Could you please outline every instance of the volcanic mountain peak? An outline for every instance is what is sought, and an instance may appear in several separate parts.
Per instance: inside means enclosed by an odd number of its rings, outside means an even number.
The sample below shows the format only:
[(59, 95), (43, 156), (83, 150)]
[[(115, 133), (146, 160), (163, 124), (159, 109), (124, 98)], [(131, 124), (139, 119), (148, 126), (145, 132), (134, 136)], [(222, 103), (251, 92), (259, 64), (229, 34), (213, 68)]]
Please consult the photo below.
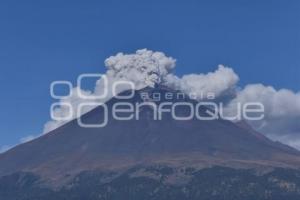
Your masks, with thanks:
[[(272, 141), (248, 127), (235, 124), (229, 121), (219, 119), (208, 121), (203, 121), (195, 119), (182, 121), (172, 118), (170, 113), (164, 113), (161, 120), (155, 119), (152, 105), (145, 105), (139, 111), (139, 120), (133, 119), (124, 121), (114, 119), (109, 111), (107, 116), (108, 122), (106, 126), (97, 128), (85, 128), (80, 126), (76, 119), (35, 140), (18, 146), (5, 153), (0, 155), (0, 176), (20, 171), (29, 171), (49, 178), (54, 177), (62, 178), (69, 174), (76, 174), (82, 171), (98, 169), (106, 170), (119, 169), (141, 164), (162, 163), (175, 166), (188, 165), (202, 166), (223, 165), (234, 167), (241, 166), (271, 166), (298, 167), (300, 163), (300, 155), (298, 151)], [(159, 104), (167, 101), (165, 93), (171, 93), (176, 96), (179, 92), (161, 86), (153, 88), (150, 87), (135, 91), (133, 97), (129, 99), (112, 98), (105, 104), (110, 112), (116, 102), (138, 103), (149, 101)], [(81, 120), (86, 123), (95, 123), (103, 120), (103, 107), (100, 106), (81, 116)], [(184, 97), (183, 99), (174, 101), (190, 102), (196, 104), (195, 100)], [(152, 97), (153, 93), (159, 93), (162, 97), (158, 102)], [(177, 113), (186, 113), (186, 108), (180, 108)], [(150, 98), (144, 99), (142, 93), (149, 94)], [(119, 95), (128, 95), (131, 91), (126, 91)], [(203, 112), (209, 108), (201, 108)]]

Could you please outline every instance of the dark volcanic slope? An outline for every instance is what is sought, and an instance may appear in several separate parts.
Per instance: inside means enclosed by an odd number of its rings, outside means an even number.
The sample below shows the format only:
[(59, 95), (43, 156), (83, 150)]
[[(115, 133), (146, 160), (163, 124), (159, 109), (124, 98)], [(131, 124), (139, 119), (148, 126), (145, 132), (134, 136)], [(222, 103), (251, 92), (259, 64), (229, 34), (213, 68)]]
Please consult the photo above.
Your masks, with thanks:
[[(33, 141), (20, 145), (5, 153), (0, 155), (0, 176), (11, 173), (21, 171), (35, 172), (47, 177), (63, 177), (68, 174), (75, 174), (83, 170), (120, 168), (134, 165), (140, 163), (167, 163), (171, 165), (210, 165), (214, 164), (232, 166), (237, 165), (263, 165), (299, 167), (299, 152), (282, 144), (273, 142), (246, 126), (238, 125), (225, 120), (201, 121), (196, 119), (188, 121), (180, 121), (172, 119), (169, 114), (165, 113), (162, 120), (153, 120), (151, 106), (144, 106), (140, 113), (140, 120), (122, 121), (113, 120), (109, 115), (109, 121), (107, 126), (102, 128), (83, 128), (78, 125), (76, 119), (55, 130)], [(143, 102), (140, 93), (145, 92), (151, 93), (156, 92), (163, 94), (171, 91), (161, 88), (152, 89), (146, 88), (136, 92), (131, 100), (118, 100), (114, 98), (107, 103), (109, 111), (115, 102)], [(94, 122), (102, 119), (103, 109), (99, 107), (82, 116), (82, 120), (86, 122)], [(183, 114), (189, 111), (182, 107), (178, 114)], [(181, 100), (196, 103), (189, 99)], [(203, 107), (202, 112), (208, 109)], [(158, 105), (166, 100), (161, 100)]]

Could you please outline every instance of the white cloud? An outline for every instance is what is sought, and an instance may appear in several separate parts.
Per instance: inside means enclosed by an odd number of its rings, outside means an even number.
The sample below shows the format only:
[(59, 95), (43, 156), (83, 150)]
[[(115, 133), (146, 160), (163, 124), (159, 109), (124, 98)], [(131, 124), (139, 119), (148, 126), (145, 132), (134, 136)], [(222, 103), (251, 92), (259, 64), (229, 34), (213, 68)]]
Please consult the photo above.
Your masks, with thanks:
[(0, 147), (0, 154), (5, 152), (12, 148), (14, 146), (4, 145)]
[(250, 84), (243, 89), (237, 92), (236, 98), (231, 101), (226, 110), (231, 113), (236, 113), (237, 103), (239, 102), (243, 104), (249, 102), (259, 102), (263, 104), (265, 108), (265, 117), (260, 121), (248, 121), (254, 128), (262, 133), (275, 140), (278, 140), (295, 147), (300, 147), (300, 128), (300, 92), (296, 93), (292, 91), (287, 89), (283, 89), (277, 90), (270, 86), (265, 86), (261, 84)]
[(234, 88), (239, 79), (238, 75), (230, 68), (222, 66), (224, 65), (219, 65), (217, 70), (213, 72), (206, 74), (192, 74), (184, 75), (181, 79), (172, 74), (166, 77), (166, 84), (171, 87), (178, 89), (189, 94), (194, 93), (198, 96), (198, 99), (202, 99), (199, 97), (207, 96), (207, 94), (212, 93), (217, 97), (218, 97), (225, 93), (229, 90)]
[[(53, 112), (53, 115), (59, 118), (62, 118), (62, 120), (51, 120), (47, 122), (44, 126), (44, 128), (43, 133), (47, 133), (55, 129), (69, 121), (76, 118), (78, 113), (77, 114), (77, 110), (80, 104), (84, 102), (96, 102), (95, 100), (89, 99), (80, 98), (79, 93), (80, 91), (82, 95), (86, 96), (90, 96), (94, 95), (93, 93), (89, 91), (85, 91), (77, 87), (76, 87), (72, 89), (71, 95), (67, 98), (60, 100), (61, 106), (55, 108)], [(80, 114), (81, 115), (93, 109), (93, 107), (85, 107)], [(63, 118), (66, 118), (71, 112), (71, 119), (69, 120), (63, 120)], [(71, 111), (70, 108), (65, 104), (67, 104), (71, 105)]]
[(5, 152), (16, 146), (16, 145), (32, 141), (33, 140), (40, 136), (40, 134), (38, 135), (29, 135), (24, 137), (20, 139), (18, 144), (14, 145), (4, 145), (0, 147), (0, 154)]
[(27, 136), (26, 136), (20, 139), (20, 142), (23, 143), (29, 142), (33, 140), (39, 136), (33, 135), (29, 135)]

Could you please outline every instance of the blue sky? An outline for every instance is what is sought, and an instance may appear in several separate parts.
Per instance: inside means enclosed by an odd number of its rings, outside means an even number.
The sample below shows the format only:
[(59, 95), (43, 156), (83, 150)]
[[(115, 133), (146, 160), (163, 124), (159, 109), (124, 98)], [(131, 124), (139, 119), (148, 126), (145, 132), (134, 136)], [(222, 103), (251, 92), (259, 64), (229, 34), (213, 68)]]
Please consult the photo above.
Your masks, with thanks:
[(300, 91), (300, 1), (229, 1), (164, 1), (160, 0), (144, 1), (15, 1), (2, 0), (0, 4), (0, 77), (1, 102), (0, 127), (0, 145), (14, 145), (21, 138), (30, 134), (41, 134), (45, 122), (49, 120), (49, 107), (54, 100), (50, 98), (49, 89), (50, 83), (55, 80), (71, 80), (74, 84), (78, 75), (82, 73), (104, 72), (103, 60), (109, 56), (121, 51), (129, 53), (141, 48), (146, 48), (163, 52), (177, 59), (176, 75), (214, 71), (218, 63), (232, 67), (241, 78), (240, 85), (257, 82), (272, 85), (276, 88), (288, 88), (296, 91)]

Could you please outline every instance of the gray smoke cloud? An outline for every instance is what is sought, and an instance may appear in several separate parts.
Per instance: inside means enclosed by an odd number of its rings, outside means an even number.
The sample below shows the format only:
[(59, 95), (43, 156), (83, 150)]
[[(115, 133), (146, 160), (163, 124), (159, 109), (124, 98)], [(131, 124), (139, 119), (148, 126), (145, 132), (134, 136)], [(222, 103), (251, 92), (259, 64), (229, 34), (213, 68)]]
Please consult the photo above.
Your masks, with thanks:
[(107, 69), (107, 77), (120, 80), (127, 80), (135, 83), (137, 90), (144, 87), (149, 86), (155, 87), (153, 86), (162, 82), (167, 75), (171, 73), (175, 66), (176, 60), (171, 57), (167, 57), (164, 53), (151, 51), (146, 49), (137, 50), (135, 54), (130, 54), (118, 53), (117, 55), (109, 57), (105, 61), (105, 65)]

